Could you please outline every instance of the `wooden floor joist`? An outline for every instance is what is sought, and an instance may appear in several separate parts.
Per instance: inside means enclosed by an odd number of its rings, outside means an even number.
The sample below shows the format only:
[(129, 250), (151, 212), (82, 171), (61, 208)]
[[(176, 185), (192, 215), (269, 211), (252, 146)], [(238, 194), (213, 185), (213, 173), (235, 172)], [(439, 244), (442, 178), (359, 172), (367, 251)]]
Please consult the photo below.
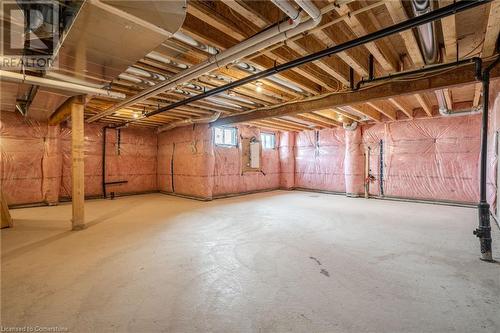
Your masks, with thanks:
[[(245, 114), (231, 116), (220, 119), (212, 124), (215, 126), (283, 116), (327, 109), (342, 106), (346, 106), (358, 103), (383, 100), (395, 96), (403, 96), (456, 86), (473, 83), (475, 82), (475, 74), (473, 64), (461, 67), (450, 69), (440, 74), (407, 81), (395, 81), (366, 88), (357, 91), (327, 94), (320, 97), (315, 97), (309, 98), (299, 101), (287, 103), (253, 111)], [(500, 77), (500, 66), (496, 66), (490, 73), (492, 81)]]

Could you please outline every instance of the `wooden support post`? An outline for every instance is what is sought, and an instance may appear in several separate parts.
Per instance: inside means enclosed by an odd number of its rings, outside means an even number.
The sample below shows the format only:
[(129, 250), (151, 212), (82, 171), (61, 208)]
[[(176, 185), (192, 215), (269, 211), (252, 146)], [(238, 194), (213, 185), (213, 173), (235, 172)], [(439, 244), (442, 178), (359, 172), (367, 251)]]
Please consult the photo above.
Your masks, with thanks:
[(82, 98), (73, 100), (71, 104), (72, 145), (72, 230), (80, 230), (85, 228), (84, 217), (84, 113), (85, 99), (81, 96)]
[(12, 219), (8, 208), (7, 202), (3, 193), (4, 192), (0, 192), (0, 196), (1, 196), (0, 200), (1, 220), (1, 228), (3, 228), (12, 227), (13, 225)]

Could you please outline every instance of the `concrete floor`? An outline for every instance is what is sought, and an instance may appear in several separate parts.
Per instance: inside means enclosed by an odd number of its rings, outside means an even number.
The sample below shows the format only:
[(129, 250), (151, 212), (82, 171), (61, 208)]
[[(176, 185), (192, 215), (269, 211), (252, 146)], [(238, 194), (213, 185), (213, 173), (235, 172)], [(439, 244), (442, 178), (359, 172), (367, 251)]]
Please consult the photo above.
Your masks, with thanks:
[[(2, 326), (58, 326), (74, 332), (418, 332), (500, 332), (500, 265), (481, 262), (478, 258), (479, 245), (472, 232), (477, 223), (475, 209), (374, 200), (355, 199), (317, 193), (277, 191), (206, 202), (201, 202), (158, 194), (120, 198), (113, 201), (95, 200), (86, 202), (86, 215), (92, 226), (82, 232), (68, 232), (71, 205), (12, 210), (16, 228), (1, 231), (2, 261)], [(495, 226), (494, 246), (500, 246), (499, 233)]]

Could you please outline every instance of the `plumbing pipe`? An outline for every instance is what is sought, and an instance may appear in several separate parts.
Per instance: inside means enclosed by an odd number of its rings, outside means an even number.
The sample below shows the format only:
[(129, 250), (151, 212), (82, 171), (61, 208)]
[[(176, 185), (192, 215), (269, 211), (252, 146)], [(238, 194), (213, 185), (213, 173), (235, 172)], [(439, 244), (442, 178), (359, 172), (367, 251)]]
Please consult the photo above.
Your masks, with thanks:
[(193, 124), (205, 123), (209, 123), (215, 121), (219, 118), (222, 113), (221, 112), (217, 112), (212, 115), (207, 117), (197, 118), (191, 119), (193, 118), (178, 121), (167, 124), (157, 129), (157, 133), (159, 133), (173, 129), (173, 128), (185, 126)]
[(183, 69), (185, 69), (189, 68), (189, 66), (185, 64), (175, 62), (163, 56), (156, 52), (153, 51), (146, 55), (146, 58), (148, 58), (167, 64)]
[[(146, 114), (146, 118), (205, 98), (253, 82), (302, 65), (311, 62), (318, 60), (324, 57), (333, 55), (380, 39), (415, 27), (421, 24), (436, 20), (489, 3), (493, 0), (472, 0), (470, 1), (460, 1), (444, 7), (442, 7), (431, 12), (393, 25), (358, 38), (317, 52), (268, 69), (232, 82), (222, 86), (217, 87), (203, 93), (171, 104)], [(452, 64), (453, 65), (476, 62), (473, 58), (468, 60)], [(218, 121), (221, 124), (226, 122), (230, 118), (225, 118)], [(401, 75), (395, 74), (391, 77), (396, 77), (408, 75), (408, 72)], [(441, 66), (435, 65), (430, 70), (435, 70)], [(426, 68), (422, 73), (429, 70)], [(444, 64), (448, 67), (451, 64)], [(131, 120), (125, 122), (133, 122)]]
[(92, 95), (94, 96), (111, 98), (116, 99), (123, 99), (127, 96), (122, 93), (116, 92), (69, 82), (54, 80), (42, 77), (28, 75), (24, 75), (21, 73), (16, 73), (3, 70), (0, 70), (0, 80), (39, 86), (61, 90), (73, 93)]
[[(300, 88), (292, 83), (280, 79), (275, 77), (270, 76), (267, 79), (285, 87), (300, 93), (301, 93), (305, 92)], [(238, 62), (236, 66), (250, 73), (256, 73), (260, 71), (261, 71), (254, 66), (244, 62)]]
[[(482, 84), (483, 98), (483, 109), (481, 129), (481, 142), (480, 165), (480, 200), (478, 205), (478, 209), (479, 227), (472, 232), (479, 238), (480, 242), (481, 260), (491, 262), (493, 262), (492, 253), (492, 245), (490, 219), (490, 206), (487, 200), (487, 177), (488, 155), (488, 122), (489, 100), (490, 71), (497, 65), (500, 63), (500, 56), (498, 56), (495, 61), (482, 71), (480, 67), (476, 69), (476, 77), (481, 80)], [(497, 43), (497, 52), (500, 52), (500, 44)]]
[(295, 0), (296, 3), (316, 22), (321, 21), (322, 17), (321, 11), (309, 0)]
[(289, 17), (292, 21), (297, 23), (298, 25), (299, 20), (300, 12), (295, 9), (287, 0), (271, 0), (272, 3), (276, 6)]
[(113, 113), (117, 110), (131, 105), (158, 94), (185, 82), (187, 82), (208, 72), (254, 53), (264, 48), (282, 41), (315, 27), (320, 21), (309, 20), (300, 24), (299, 11), (292, 12), (292, 5), (289, 9), (283, 2), (275, 0), (282, 6), (285, 6), (290, 13), (296, 16), (291, 16), (291, 21), (286, 21), (276, 25), (218, 54), (211, 57), (205, 61), (175, 75), (169, 80), (156, 85), (137, 94), (124, 101), (113, 106), (102, 112), (90, 117), (87, 121), (92, 122)]

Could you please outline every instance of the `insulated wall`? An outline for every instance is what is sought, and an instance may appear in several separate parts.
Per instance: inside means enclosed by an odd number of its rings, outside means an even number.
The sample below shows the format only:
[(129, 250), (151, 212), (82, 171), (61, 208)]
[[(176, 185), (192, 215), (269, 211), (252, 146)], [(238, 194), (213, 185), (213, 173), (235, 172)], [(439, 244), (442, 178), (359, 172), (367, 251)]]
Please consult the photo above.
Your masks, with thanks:
[(345, 173), (344, 169), (345, 149), (345, 131), (342, 127), (317, 131), (303, 131), (296, 134), (295, 147), (295, 187), (300, 188), (321, 190), (337, 192), (345, 192)]
[[(153, 191), (157, 189), (156, 169), (157, 139), (155, 132), (151, 130), (135, 128), (120, 129), (120, 135), (116, 129), (106, 129), (106, 182), (121, 181), (127, 182), (115, 185), (106, 185), (107, 193), (114, 192), (118, 194), (132, 193)], [(86, 197), (103, 195), (102, 182), (103, 124), (86, 124), (84, 128), (85, 174), (85, 193)], [(60, 197), (71, 197), (71, 128), (61, 128), (62, 178), (60, 193)]]
[(361, 130), (349, 131), (339, 128), (297, 133), (295, 153), (296, 158), (295, 175), (295, 187), (359, 194), (364, 193), (364, 154), (369, 148), (370, 158), (370, 173), (375, 178), (370, 184), (370, 195), (461, 202), (478, 202), (478, 170), (480, 139), (480, 114), (471, 116), (446, 117), (384, 123), (362, 126)]
[(10, 112), (1, 112), (0, 124), (1, 174), (2, 191), (6, 198), (8, 204), (21, 204), (57, 201), (59, 188), (61, 163), (60, 158), (60, 148), (58, 143), (59, 127), (48, 127), (46, 123), (27, 119), (16, 113)]
[[(1, 171), (2, 190), (5, 194), (9, 205), (39, 203), (55, 203), (61, 198), (71, 196), (71, 129), (63, 126), (50, 126), (45, 122), (34, 121), (12, 112), (2, 112), (0, 121)], [(107, 181), (118, 180), (126, 180), (127, 184), (109, 186), (108, 192), (113, 191), (118, 194), (142, 192), (156, 190), (156, 169), (157, 139), (155, 132), (150, 130), (128, 128), (121, 130), (119, 146), (115, 130), (108, 131), (107, 160)], [(86, 124), (84, 144), (85, 156), (85, 193), (86, 197), (102, 195), (102, 124)]]
[[(262, 149), (261, 158), (261, 167), (259, 171), (243, 171), (242, 160), (242, 146), (241, 143), (236, 147), (214, 146), (214, 155), (215, 157), (213, 185), (213, 197), (218, 196), (279, 188), (280, 182), (280, 170), (279, 149)], [(241, 125), (237, 127), (239, 140), (255, 138), (260, 142), (261, 129)], [(279, 136), (275, 134), (277, 144), (279, 140)]]
[(478, 169), (480, 138), (480, 115), (473, 116), (447, 117), (428, 119), (420, 119), (365, 126), (364, 144), (370, 146), (373, 154), (371, 169), (376, 171), (376, 193), (381, 195), (379, 187), (381, 179), (380, 168), (380, 140), (382, 140), (383, 177), (382, 181), (384, 196), (462, 202), (478, 202)]
[(213, 147), (211, 136), (211, 129), (205, 124), (181, 127), (168, 131), (159, 134), (158, 141), (158, 183), (160, 191), (168, 192), (172, 192), (183, 195), (206, 199), (211, 199), (212, 195), (213, 173), (214, 158)]
[[(158, 149), (158, 182), (160, 191), (206, 199), (210, 199), (214, 197), (261, 190), (278, 188), (280, 180), (280, 170), (279, 149), (262, 150), (261, 171), (242, 172), (241, 157), (241, 144), (236, 147), (216, 146), (213, 142), (213, 132), (206, 123), (197, 125), (181, 127), (159, 134)], [(239, 139), (255, 137), (260, 140), (260, 130), (246, 126), (237, 126)]]

